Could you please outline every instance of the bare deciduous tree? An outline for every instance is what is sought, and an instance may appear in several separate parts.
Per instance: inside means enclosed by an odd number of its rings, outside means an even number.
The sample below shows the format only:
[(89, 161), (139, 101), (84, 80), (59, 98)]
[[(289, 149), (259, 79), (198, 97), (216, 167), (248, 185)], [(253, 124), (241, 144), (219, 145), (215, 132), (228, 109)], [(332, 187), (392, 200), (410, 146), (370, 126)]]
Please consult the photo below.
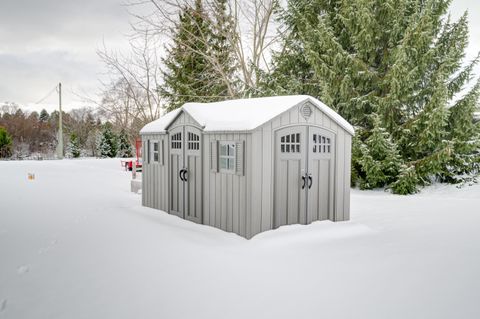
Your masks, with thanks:
[(147, 123), (156, 119), (160, 116), (162, 107), (162, 101), (157, 89), (160, 84), (160, 74), (158, 54), (158, 45), (157, 37), (147, 29), (140, 31), (138, 30), (130, 39), (130, 51), (128, 55), (120, 53), (116, 51), (109, 51), (104, 44), (102, 49), (97, 50), (98, 55), (108, 68), (109, 72), (110, 82), (103, 84), (104, 88), (101, 102), (97, 104), (103, 114), (109, 119), (120, 125), (120, 128), (129, 128), (134, 122)]
[[(278, 40), (273, 17), (274, 10), (277, 5), (277, 0), (229, 0), (227, 4), (227, 14), (231, 17), (234, 24), (233, 31), (223, 35), (228, 41), (233, 50), (238, 68), (238, 79), (242, 87), (234, 88), (227, 74), (224, 74), (222, 65), (224, 61), (217, 60), (215, 56), (210, 54), (210, 50), (196, 52), (194, 47), (188, 48), (201, 55), (211, 64), (228, 87), (228, 94), (233, 97), (257, 90), (259, 80), (256, 73), (268, 67), (269, 54), (271, 46)], [(137, 32), (149, 30), (169, 42), (172, 28), (177, 25), (178, 13), (186, 6), (193, 6), (194, 0), (130, 0), (128, 4), (131, 14), (136, 18), (137, 22), (132, 24)], [(203, 5), (214, 18), (216, 9), (215, 0), (204, 0)], [(196, 40), (202, 42), (207, 47), (211, 45), (207, 36), (191, 34)], [(150, 8), (145, 11), (145, 7)]]

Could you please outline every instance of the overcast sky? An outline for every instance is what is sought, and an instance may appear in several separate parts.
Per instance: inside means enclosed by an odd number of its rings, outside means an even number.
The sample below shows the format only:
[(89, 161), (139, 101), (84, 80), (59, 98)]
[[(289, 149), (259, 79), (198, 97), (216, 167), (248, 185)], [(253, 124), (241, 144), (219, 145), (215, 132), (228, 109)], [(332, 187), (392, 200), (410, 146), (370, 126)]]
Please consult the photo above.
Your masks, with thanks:
[[(96, 49), (100, 47), (104, 39), (109, 48), (125, 49), (127, 45), (124, 35), (129, 32), (129, 18), (122, 0), (0, 0), (0, 102), (10, 101), (29, 106), (30, 109), (40, 109), (45, 106), (50, 111), (56, 107), (56, 97), (52, 96), (42, 105), (33, 104), (42, 98), (61, 80), (64, 90), (64, 108), (67, 110), (80, 105), (79, 100), (74, 93), (84, 91), (94, 94), (98, 89), (98, 79), (104, 70), (96, 54)], [(465, 10), (469, 9), (470, 25), (470, 44), (467, 54), (469, 60), (480, 50), (480, 0), (454, 0), (451, 9), (453, 17), (459, 17)]]

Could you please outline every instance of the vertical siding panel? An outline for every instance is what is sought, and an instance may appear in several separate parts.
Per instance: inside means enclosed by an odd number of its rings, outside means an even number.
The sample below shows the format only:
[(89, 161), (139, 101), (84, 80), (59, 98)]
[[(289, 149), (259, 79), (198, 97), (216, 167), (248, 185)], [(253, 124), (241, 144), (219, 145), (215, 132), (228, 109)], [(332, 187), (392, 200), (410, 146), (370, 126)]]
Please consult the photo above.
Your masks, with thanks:
[(226, 174), (219, 174), (221, 179), (220, 196), (220, 203), (221, 201), (220, 212), (221, 217), (220, 220), (220, 226), (222, 230), (227, 230), (227, 221), (228, 223), (227, 216), (228, 216), (227, 211), (227, 197), (228, 187)]
[(232, 231), (238, 234), (239, 232), (239, 194), (240, 176), (234, 175), (232, 177), (232, 209)]
[[(157, 195), (156, 197), (157, 191), (157, 170), (157, 166), (156, 162), (153, 161), (151, 166), (152, 170), (152, 204), (153, 208), (157, 209)], [(152, 142), (156, 142), (155, 138)]]
[[(232, 231), (238, 234), (239, 234), (239, 195), (240, 197), (239, 190), (239, 184), (240, 176), (236, 174), (232, 176), (232, 184), (233, 182), (232, 189)], [(238, 134), (234, 134), (234, 141), (239, 141), (240, 139), (240, 135)]]
[(203, 164), (203, 170), (202, 174), (203, 180), (203, 191), (202, 195), (203, 203), (203, 221), (202, 223), (206, 225), (210, 225), (210, 175), (211, 177), (210, 170), (210, 159), (209, 161), (210, 153), (210, 136), (208, 135), (202, 134)]
[(350, 220), (350, 191), (351, 169), (351, 137), (349, 134), (345, 134), (345, 153), (344, 170), (345, 174), (344, 197), (344, 213), (343, 220)]
[(272, 171), (273, 164), (272, 157), (272, 131), (271, 122), (263, 126), (263, 136), (262, 149), (263, 153), (262, 160), (262, 215), (261, 223), (262, 221), (261, 231), (272, 229), (272, 222), (271, 224), (272, 216), (272, 191), (271, 189), (273, 184), (272, 179), (273, 176)]
[(344, 201), (343, 200), (344, 185), (345, 179), (344, 169), (345, 153), (344, 155), (345, 134), (343, 130), (339, 130), (337, 133), (336, 146), (335, 183), (336, 183), (335, 192), (335, 202), (336, 206), (335, 210), (336, 212), (334, 221), (339, 221), (343, 220)]
[(226, 176), (226, 181), (227, 185), (226, 189), (227, 191), (226, 202), (227, 222), (227, 231), (233, 232), (233, 179), (234, 175), (230, 174), (225, 174)]
[(293, 108), (289, 110), (290, 118), (290, 124), (294, 123), (298, 123), (299, 121), (299, 116), (300, 116), (297, 108)]
[[(221, 212), (222, 207), (221, 203), (222, 197), (221, 177), (221, 173), (215, 173), (215, 197), (214, 195), (215, 203), (215, 227), (221, 228), (222, 214), (222, 210)], [(215, 137), (217, 140), (220, 139), (220, 135), (215, 134)]]
[(170, 190), (169, 171), (171, 166), (170, 159), (170, 150), (169, 135), (165, 135), (165, 141), (166, 149), (165, 158), (166, 164), (165, 168), (164, 181), (164, 185), (166, 190), (165, 193), (165, 212), (169, 212), (170, 199), (170, 195), (171, 189)]
[(251, 219), (251, 236), (255, 235), (261, 231), (262, 196), (263, 198), (262, 189), (262, 165), (263, 161), (262, 156), (262, 149), (263, 135), (261, 130), (256, 130), (252, 135), (252, 150), (250, 170), (252, 171), (251, 188), (252, 195), (251, 196), (252, 200)]
[[(145, 174), (146, 182), (146, 190), (145, 195), (146, 205), (147, 207), (151, 207), (150, 198), (151, 185), (150, 184), (151, 180), (150, 175), (150, 166), (148, 162), (148, 152), (147, 151), (146, 163), (146, 170)], [(145, 146), (146, 146), (146, 150), (148, 151), (149, 146), (148, 143), (151, 137), (150, 135), (146, 135), (147, 138)]]
[(246, 150), (245, 156), (246, 160), (245, 173), (246, 171), (245, 192), (245, 236), (250, 239), (252, 235), (252, 230), (251, 226), (252, 222), (252, 213), (253, 205), (252, 196), (253, 180), (252, 176), (253, 170), (252, 159), (253, 155), (252, 140), (252, 135), (253, 134), (249, 133), (246, 138)]
[[(222, 191), (221, 178), (221, 174), (216, 172), (215, 177), (215, 197), (214, 195), (215, 201), (215, 227), (221, 228), (221, 222), (222, 216), (221, 205)], [(220, 135), (216, 135), (216, 139), (220, 139)]]
[(290, 123), (290, 119), (289, 114), (288, 112), (284, 112), (281, 116), (280, 123), (281, 126), (288, 125)]
[[(152, 163), (150, 158), (148, 158), (148, 178), (149, 182), (148, 183), (149, 187), (148, 196), (149, 207), (153, 208), (153, 178), (154, 180), (153, 173), (153, 166), (152, 168), (153, 163)], [(149, 139), (150, 145), (146, 146), (150, 149), (151, 152), (151, 141), (153, 140), (153, 136), (151, 135), (150, 134)], [(150, 155), (152, 154), (147, 154)]]
[(168, 210), (168, 196), (169, 192), (168, 183), (168, 175), (167, 177), (169, 164), (168, 161), (168, 135), (164, 135), (163, 139), (164, 143), (164, 155), (163, 153), (164, 158), (164, 162), (162, 178), (163, 192), (163, 208), (162, 208), (166, 213)]
[(273, 130), (279, 127), (280, 127), (281, 123), (281, 118), (277, 116), (272, 122), (272, 128)]
[(238, 220), (239, 227), (238, 234), (242, 236), (246, 237), (245, 221), (246, 219), (246, 200), (245, 183), (246, 179), (245, 176), (241, 176), (239, 180), (239, 211), (239, 222)]

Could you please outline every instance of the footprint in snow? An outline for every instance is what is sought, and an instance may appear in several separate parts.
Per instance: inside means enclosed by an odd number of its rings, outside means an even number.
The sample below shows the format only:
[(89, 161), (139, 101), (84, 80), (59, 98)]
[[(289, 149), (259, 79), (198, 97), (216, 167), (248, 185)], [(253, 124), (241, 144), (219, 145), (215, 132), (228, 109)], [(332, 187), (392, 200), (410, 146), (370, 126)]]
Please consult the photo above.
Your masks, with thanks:
[(30, 269), (28, 265), (23, 265), (17, 268), (17, 272), (19, 275), (23, 275), (29, 272)]
[(47, 252), (53, 248), (57, 243), (58, 241), (57, 239), (53, 239), (53, 241), (52, 239), (47, 247), (40, 248), (38, 252), (39, 255), (43, 255), (42, 254)]
[(2, 301), (1, 299), (0, 306), (0, 312), (2, 312), (6, 310), (7, 304), (7, 299), (3, 299)]

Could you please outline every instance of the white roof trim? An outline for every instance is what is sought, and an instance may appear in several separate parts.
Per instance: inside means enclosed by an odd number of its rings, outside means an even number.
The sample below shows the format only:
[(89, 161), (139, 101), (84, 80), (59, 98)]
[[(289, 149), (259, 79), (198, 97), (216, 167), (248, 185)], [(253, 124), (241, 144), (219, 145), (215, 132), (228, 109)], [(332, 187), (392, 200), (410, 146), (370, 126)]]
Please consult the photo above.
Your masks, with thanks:
[(344, 118), (320, 101), (310, 96), (302, 95), (295, 95), (293, 96), (279, 96), (259, 98), (231, 100), (211, 103), (186, 103), (180, 108), (170, 112), (161, 117), (157, 120), (145, 125), (140, 132), (141, 134), (156, 133), (165, 133), (167, 128), (175, 120), (182, 110), (186, 112), (202, 126), (205, 132), (224, 131), (251, 131), (271, 120), (286, 111), (304, 102), (309, 101), (330, 118), (349, 133), (354, 136), (354, 129)]

